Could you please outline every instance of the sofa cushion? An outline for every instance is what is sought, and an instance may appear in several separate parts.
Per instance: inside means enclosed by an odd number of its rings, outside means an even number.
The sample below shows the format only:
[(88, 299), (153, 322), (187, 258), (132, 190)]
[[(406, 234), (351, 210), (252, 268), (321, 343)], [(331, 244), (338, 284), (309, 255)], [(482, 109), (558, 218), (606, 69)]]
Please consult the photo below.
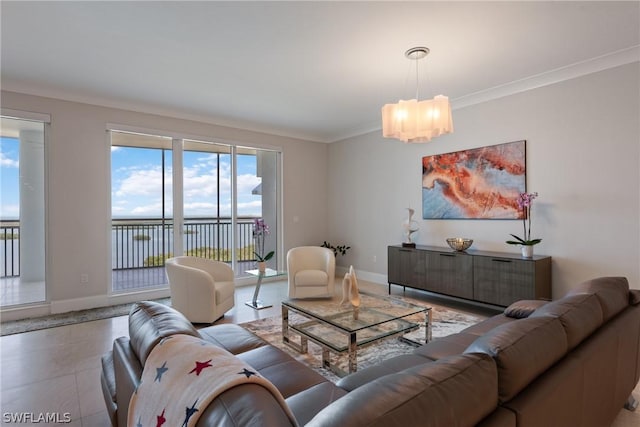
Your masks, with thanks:
[(539, 317), (522, 319), (499, 326), (480, 337), (466, 349), (465, 353), (486, 353), (495, 359), (498, 370), (498, 386), (500, 402), (508, 402), (532, 381), (565, 355), (567, 351), (567, 338), (563, 327), (559, 319), (552, 317)]
[(295, 275), (295, 286), (326, 286), (328, 282), (328, 276), (326, 272), (321, 270), (300, 270)]
[(392, 426), (405, 427), (409, 425), (434, 426), (452, 426), (475, 425), (496, 409), (497, 401), (496, 365), (489, 356), (482, 354), (463, 354), (413, 367), (397, 373), (384, 376), (352, 391), (325, 408), (309, 422), (308, 426), (338, 426), (342, 427), (361, 426)]
[(573, 349), (598, 328), (603, 324), (603, 315), (600, 303), (596, 295), (592, 294), (576, 294), (574, 295), (569, 295), (559, 300), (554, 301), (542, 307), (534, 312), (530, 317), (550, 316), (559, 318), (566, 332), (569, 350)]
[(504, 310), (504, 315), (508, 317), (519, 319), (528, 317), (537, 309), (548, 303), (548, 301), (542, 300), (521, 300), (513, 303)]
[(604, 320), (606, 322), (629, 305), (629, 287), (627, 279), (623, 277), (602, 277), (583, 282), (571, 290), (567, 295), (582, 294), (580, 293), (594, 294), (597, 296), (602, 308)]
[(415, 354), (403, 354), (382, 361), (364, 369), (360, 369), (340, 379), (336, 384), (341, 388), (347, 391), (351, 391), (376, 379), (386, 375), (399, 372), (411, 367), (431, 362), (432, 360), (426, 358)]
[(320, 410), (347, 394), (346, 391), (332, 383), (327, 381), (311, 387), (299, 393), (293, 395), (286, 399), (287, 404), (293, 413), (297, 421), (300, 426), (306, 425)]
[(199, 330), (200, 335), (204, 340), (212, 343), (228, 351), (232, 354), (239, 354), (257, 348), (268, 345), (268, 343), (248, 330), (236, 324), (220, 324), (207, 327)]
[(151, 301), (142, 301), (134, 304), (131, 309), (129, 315), (129, 330), (130, 344), (134, 352), (138, 358), (143, 367), (148, 356), (151, 351), (159, 341), (168, 336), (176, 334), (183, 334), (200, 337), (199, 333), (187, 319), (180, 313), (176, 310), (166, 305)]
[(462, 330), (461, 333), (469, 334), (477, 336), (480, 336), (500, 325), (513, 322), (517, 320), (516, 318), (508, 317), (503, 314), (499, 314), (491, 317), (483, 321)]
[(285, 399), (313, 386), (327, 381), (323, 376), (298, 361), (283, 351), (274, 346), (269, 345), (258, 348), (236, 355), (239, 359), (256, 369), (264, 377), (276, 386)]

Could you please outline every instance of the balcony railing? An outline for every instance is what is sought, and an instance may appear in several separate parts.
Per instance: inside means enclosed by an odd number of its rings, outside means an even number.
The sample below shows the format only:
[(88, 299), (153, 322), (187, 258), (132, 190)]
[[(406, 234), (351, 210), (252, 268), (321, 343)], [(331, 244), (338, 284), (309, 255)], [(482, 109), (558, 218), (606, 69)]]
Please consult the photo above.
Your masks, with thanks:
[[(117, 270), (124, 269), (149, 268), (163, 266), (166, 259), (173, 256), (172, 250), (174, 243), (173, 221), (169, 220), (153, 219), (113, 219), (112, 224), (112, 269)], [(182, 239), (184, 254), (231, 262), (232, 250), (231, 246), (233, 233), (231, 218), (186, 218), (184, 225)], [(253, 260), (253, 218), (244, 217), (237, 220), (236, 259), (241, 262)]]
[[(150, 268), (163, 266), (166, 259), (173, 256), (174, 234), (172, 220), (149, 219), (113, 219), (111, 231), (112, 261), (112, 270), (119, 270)], [(231, 218), (186, 218), (182, 236), (184, 254), (193, 255), (230, 262), (232, 255), (232, 237), (234, 232), (232, 227)], [(0, 277), (18, 277), (20, 273), (20, 228), (19, 221), (0, 221)], [(253, 217), (243, 217), (237, 219), (236, 256), (238, 262), (254, 261), (253, 246)]]
[(20, 273), (20, 230), (19, 221), (11, 220), (0, 220), (0, 259), (1, 263), (0, 268), (0, 278), (9, 277), (19, 277)]

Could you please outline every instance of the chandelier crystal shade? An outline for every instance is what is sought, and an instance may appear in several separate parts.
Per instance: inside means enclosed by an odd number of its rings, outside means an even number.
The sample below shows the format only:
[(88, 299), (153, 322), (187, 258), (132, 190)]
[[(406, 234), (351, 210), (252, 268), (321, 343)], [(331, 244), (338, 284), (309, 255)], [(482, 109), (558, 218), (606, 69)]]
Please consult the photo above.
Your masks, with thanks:
[[(394, 104), (387, 104), (382, 107), (382, 123), (383, 137), (398, 139), (406, 143), (416, 143), (427, 142), (437, 136), (453, 132), (453, 126), (451, 109), (448, 97), (441, 95), (436, 96), (432, 99), (419, 101), (416, 94), (416, 99), (406, 100), (401, 100)], [(408, 50), (405, 54), (407, 58), (416, 60), (416, 82), (417, 80), (417, 61), (428, 54), (429, 48), (417, 47)]]

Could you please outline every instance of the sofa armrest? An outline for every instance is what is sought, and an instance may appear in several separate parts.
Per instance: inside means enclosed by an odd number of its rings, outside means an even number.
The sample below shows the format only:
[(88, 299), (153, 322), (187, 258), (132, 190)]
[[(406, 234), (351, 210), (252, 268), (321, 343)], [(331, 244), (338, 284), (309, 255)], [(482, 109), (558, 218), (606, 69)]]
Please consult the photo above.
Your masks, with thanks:
[(635, 290), (630, 290), (629, 299), (629, 303), (632, 305), (636, 305), (640, 304), (640, 290), (637, 290), (633, 289)]
[(129, 338), (125, 337), (120, 337), (114, 341), (113, 350), (113, 360), (115, 372), (116, 390), (116, 402), (117, 406), (116, 413), (119, 427), (127, 426), (127, 418), (130, 398), (139, 384), (142, 375), (143, 367), (131, 347)]

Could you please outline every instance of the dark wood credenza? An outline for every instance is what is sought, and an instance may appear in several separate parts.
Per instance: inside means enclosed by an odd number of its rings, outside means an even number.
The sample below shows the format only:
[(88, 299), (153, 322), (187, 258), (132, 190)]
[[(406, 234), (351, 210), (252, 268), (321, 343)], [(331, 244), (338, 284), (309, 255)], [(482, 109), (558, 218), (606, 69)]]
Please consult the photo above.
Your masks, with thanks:
[(389, 293), (393, 284), (500, 306), (507, 306), (520, 299), (551, 299), (551, 256), (534, 256), (530, 258), (523, 258), (518, 254), (470, 250), (463, 252), (454, 251), (449, 248), (419, 245), (415, 248), (403, 247), (399, 245), (388, 246), (388, 273)]

